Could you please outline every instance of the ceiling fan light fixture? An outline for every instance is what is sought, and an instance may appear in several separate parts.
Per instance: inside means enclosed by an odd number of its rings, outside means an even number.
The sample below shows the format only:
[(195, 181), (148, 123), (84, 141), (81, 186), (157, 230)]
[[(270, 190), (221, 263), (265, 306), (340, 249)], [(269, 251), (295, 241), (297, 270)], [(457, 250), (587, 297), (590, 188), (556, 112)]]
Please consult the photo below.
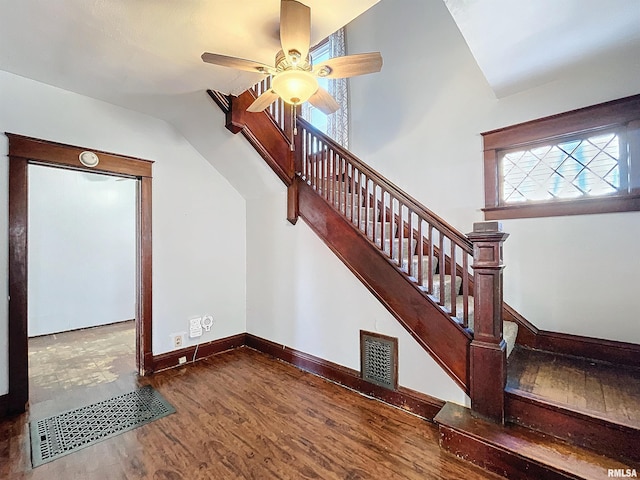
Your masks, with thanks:
[(316, 78), (310, 72), (302, 70), (287, 70), (277, 74), (273, 79), (271, 87), (285, 102), (295, 105), (301, 104), (305, 102), (317, 91), (319, 86)]

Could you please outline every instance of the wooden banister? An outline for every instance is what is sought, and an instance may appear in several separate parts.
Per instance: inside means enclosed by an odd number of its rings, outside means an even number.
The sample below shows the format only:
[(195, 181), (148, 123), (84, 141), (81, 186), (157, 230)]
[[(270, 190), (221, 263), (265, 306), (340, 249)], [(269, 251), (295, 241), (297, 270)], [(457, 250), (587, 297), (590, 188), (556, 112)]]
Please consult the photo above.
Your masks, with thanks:
[[(442, 307), (465, 328), (473, 329), (469, 308), (471, 293), (469, 287), (470, 267), (473, 249), (468, 238), (347, 150), (303, 119), (298, 119), (300, 134), (296, 142), (295, 165), (297, 174), (348, 219), (402, 270)], [(434, 280), (433, 275), (436, 263), (438, 273)], [(426, 250), (419, 245), (427, 245)], [(461, 282), (455, 280), (457, 275)]]

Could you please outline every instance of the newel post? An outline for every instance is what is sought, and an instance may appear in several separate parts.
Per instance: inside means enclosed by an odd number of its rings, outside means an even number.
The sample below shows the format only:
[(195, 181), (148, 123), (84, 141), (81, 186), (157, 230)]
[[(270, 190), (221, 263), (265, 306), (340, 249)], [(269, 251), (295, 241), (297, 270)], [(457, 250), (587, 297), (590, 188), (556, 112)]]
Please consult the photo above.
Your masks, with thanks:
[(503, 338), (502, 306), (503, 298), (503, 243), (510, 234), (502, 232), (500, 222), (481, 222), (474, 224), (473, 232), (467, 235), (473, 245), (474, 295), (474, 337), (470, 347), (470, 391), (472, 411), (475, 415), (493, 420), (504, 424), (505, 410), (504, 390), (506, 383), (506, 344)]
[[(291, 224), (295, 225), (297, 222), (299, 214), (298, 201), (298, 187), (299, 183), (297, 173), (301, 172), (302, 166), (302, 157), (303, 153), (302, 142), (302, 137), (300, 133), (293, 135), (294, 131), (292, 125), (289, 123), (288, 127), (285, 123), (285, 130), (290, 130), (292, 141), (293, 151), (290, 152), (290, 156), (292, 176), (292, 182), (287, 188), (287, 219)], [(294, 111), (292, 112), (293, 107), (285, 104), (288, 112), (297, 113)], [(285, 118), (290, 117), (287, 114)]]

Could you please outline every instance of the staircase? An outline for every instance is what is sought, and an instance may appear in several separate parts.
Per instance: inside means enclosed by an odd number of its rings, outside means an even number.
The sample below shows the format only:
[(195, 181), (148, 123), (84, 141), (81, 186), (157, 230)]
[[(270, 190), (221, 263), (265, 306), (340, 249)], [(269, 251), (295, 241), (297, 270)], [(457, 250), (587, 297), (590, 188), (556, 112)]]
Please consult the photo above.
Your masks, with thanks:
[[(474, 232), (464, 235), (305, 121), (298, 119), (299, 132), (294, 138), (291, 117), (284, 104), (275, 102), (266, 113), (250, 114), (244, 110), (268, 86), (268, 80), (239, 96), (230, 98), (213, 91), (207, 92), (226, 114), (227, 128), (235, 133), (242, 132), (288, 187), (287, 219), (294, 224), (300, 216), (307, 224), (472, 399), (472, 410), (448, 403), (434, 419), (440, 427), (442, 448), (509, 478), (607, 478), (608, 469), (628, 471), (640, 461), (640, 401), (637, 422), (617, 422), (589, 412), (579, 412), (530, 392), (522, 364), (532, 348), (549, 347), (551, 355), (575, 354), (582, 337), (560, 338), (538, 330), (502, 301), (502, 244), (507, 237), (490, 222), (474, 225)], [(625, 352), (630, 381), (640, 396), (639, 346), (609, 341), (610, 348)], [(507, 373), (507, 357), (513, 354)], [(607, 359), (603, 353), (594, 363)], [(573, 363), (575, 356), (566, 356)]]

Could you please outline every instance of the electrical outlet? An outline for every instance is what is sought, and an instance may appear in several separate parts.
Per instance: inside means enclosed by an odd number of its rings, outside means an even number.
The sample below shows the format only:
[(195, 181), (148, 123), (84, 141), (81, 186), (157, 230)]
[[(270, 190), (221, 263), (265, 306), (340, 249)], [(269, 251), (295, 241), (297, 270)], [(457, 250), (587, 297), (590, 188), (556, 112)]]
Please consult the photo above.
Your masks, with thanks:
[(175, 333), (170, 335), (171, 340), (174, 348), (182, 348), (184, 345), (184, 333)]
[(179, 365), (181, 365), (185, 364), (187, 360), (186, 357), (187, 356), (181, 356), (183, 357), (179, 357)]

